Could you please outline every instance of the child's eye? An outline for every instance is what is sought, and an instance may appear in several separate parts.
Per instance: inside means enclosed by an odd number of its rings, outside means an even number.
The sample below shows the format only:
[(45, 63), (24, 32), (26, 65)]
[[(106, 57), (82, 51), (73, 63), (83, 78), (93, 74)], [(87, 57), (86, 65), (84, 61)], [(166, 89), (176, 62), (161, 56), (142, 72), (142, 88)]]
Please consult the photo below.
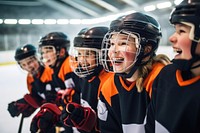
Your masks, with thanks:
[(116, 45), (114, 43), (110, 43), (111, 46)]
[(178, 34), (185, 33), (185, 30), (178, 30), (177, 32)]
[(126, 45), (126, 42), (122, 42), (121, 45)]

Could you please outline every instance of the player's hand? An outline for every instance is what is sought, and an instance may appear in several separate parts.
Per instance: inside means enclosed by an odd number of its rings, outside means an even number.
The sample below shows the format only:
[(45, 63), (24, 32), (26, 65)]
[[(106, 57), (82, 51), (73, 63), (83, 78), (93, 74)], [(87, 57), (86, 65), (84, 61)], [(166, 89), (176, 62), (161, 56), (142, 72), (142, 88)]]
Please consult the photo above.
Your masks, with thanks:
[(46, 103), (42, 105), (40, 111), (36, 114), (32, 120), (31, 124), (30, 129), (31, 132), (35, 132), (39, 131), (43, 133), (46, 133), (53, 129), (55, 125), (58, 121), (60, 121), (61, 110), (58, 108), (56, 104), (48, 103)]

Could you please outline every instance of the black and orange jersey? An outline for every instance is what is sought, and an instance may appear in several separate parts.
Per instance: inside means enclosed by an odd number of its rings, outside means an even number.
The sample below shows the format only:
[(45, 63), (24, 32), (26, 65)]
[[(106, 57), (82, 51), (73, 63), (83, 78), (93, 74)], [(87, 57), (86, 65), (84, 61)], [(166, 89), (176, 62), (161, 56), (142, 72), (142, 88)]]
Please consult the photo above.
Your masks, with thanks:
[[(104, 82), (112, 75), (114, 74), (106, 72), (104, 69), (100, 69), (102, 70), (98, 73), (99, 74), (94, 76), (90, 79), (84, 78), (80, 78), (81, 88), (81, 105), (84, 107), (88, 107), (92, 108), (96, 113), (97, 109), (98, 99), (100, 91), (100, 90)], [(94, 130), (89, 133), (97, 133), (98, 131), (94, 129)], [(82, 133), (82, 132), (85, 133), (84, 131), (79, 131)], [(98, 129), (98, 127), (95, 128)]]
[(81, 103), (83, 107), (84, 105), (84, 107), (89, 105), (90, 107), (96, 111), (97, 111), (97, 107), (98, 99), (100, 91), (101, 88), (104, 82), (112, 75), (114, 74), (106, 72), (103, 68), (98, 75), (94, 76), (90, 79), (89, 80), (85, 78), (80, 78), (81, 88), (81, 98), (82, 102)]
[[(148, 109), (147, 121), (146, 128), (146, 132), (159, 133), (161, 132), (166, 133), (170, 132), (177, 133), (200, 133), (200, 76), (192, 78), (188, 78), (185, 81), (182, 76), (181, 71), (176, 69), (176, 67), (172, 64), (164, 67), (156, 79), (153, 85), (152, 100)], [(185, 75), (188, 76), (190, 75)]]
[(146, 109), (150, 101), (151, 90), (152, 88), (152, 84), (155, 78), (163, 67), (164, 67), (164, 65), (159, 63), (155, 63), (153, 66), (152, 70), (147, 77), (144, 82), (144, 88), (142, 92), (138, 92), (136, 87), (136, 83), (134, 82), (129, 86), (126, 85), (122, 77), (115, 74), (115, 75), (111, 77), (103, 84), (100, 95), (100, 99), (98, 105), (98, 116), (100, 120), (100, 131), (103, 133), (129, 133), (138, 132), (142, 133), (145, 132), (144, 129), (144, 121), (146, 114)]
[(52, 69), (51, 69), (48, 67), (40, 66), (40, 68), (38, 74), (34, 76), (30, 74), (27, 75), (27, 85), (29, 93), (39, 102), (41, 103), (44, 99), (45, 101), (45, 95), (46, 83), (47, 85), (49, 81), (52, 81), (51, 74), (53, 73)]
[[(79, 78), (72, 70), (70, 66), (70, 56), (69, 56), (60, 61), (60, 65), (53, 68), (53, 74), (52, 72), (51, 77), (52, 81), (47, 84), (46, 87), (46, 93), (50, 94), (52, 96), (51, 98), (55, 97), (52, 95), (56, 95), (59, 90), (64, 90), (68, 88), (72, 88), (76, 90), (77, 93), (78, 94), (73, 96), (76, 97), (72, 99), (78, 99), (77, 100), (73, 102), (78, 102), (80, 99), (79, 94), (80, 90), (79, 83)], [(49, 99), (48, 103), (49, 102), (53, 102), (56, 100), (54, 99)]]

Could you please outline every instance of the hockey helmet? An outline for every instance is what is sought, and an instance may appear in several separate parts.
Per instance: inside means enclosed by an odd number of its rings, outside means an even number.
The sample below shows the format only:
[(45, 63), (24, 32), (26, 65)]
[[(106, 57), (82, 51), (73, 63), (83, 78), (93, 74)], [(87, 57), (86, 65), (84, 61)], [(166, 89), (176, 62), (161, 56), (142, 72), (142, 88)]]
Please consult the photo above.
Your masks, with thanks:
[(25, 45), (18, 47), (15, 52), (15, 56), (14, 57), (16, 61), (19, 61), (26, 58), (31, 56), (36, 55), (36, 47), (34, 45), (30, 44), (25, 44)]
[(94, 27), (92, 28), (86, 28), (82, 29), (74, 39), (74, 47), (91, 48), (99, 49), (100, 51), (101, 47), (102, 41), (104, 37), (104, 35), (108, 32), (108, 28), (106, 27)]
[(39, 42), (39, 47), (47, 46), (51, 46), (55, 47), (56, 51), (60, 51), (61, 48), (66, 48), (64, 49), (69, 50), (70, 45), (70, 41), (67, 35), (62, 32), (53, 32), (49, 33), (41, 38)]
[[(133, 36), (136, 41), (138, 46), (137, 47), (136, 56), (131, 66), (136, 66), (129, 75), (124, 77), (127, 77), (132, 76), (133, 72), (137, 69), (137, 67), (143, 64), (147, 63), (147, 61), (145, 62), (144, 63), (143, 59), (148, 56), (154, 56), (159, 44), (160, 40), (162, 36), (160, 24), (152, 17), (146, 14), (140, 13), (141, 12), (136, 12), (134, 13), (130, 13), (132, 14), (122, 16), (111, 22), (109, 31), (107, 35), (105, 35), (102, 45), (102, 62), (105, 69), (106, 70), (112, 72), (114, 71), (113, 66), (108, 63), (109, 62), (110, 62), (108, 57), (107, 56), (110, 45), (111, 47), (110, 40), (113, 34), (126, 34), (128, 38), (128, 36)], [(147, 53), (144, 53), (144, 48), (149, 45), (151, 46), (151, 50)]]
[(198, 42), (200, 42), (200, 12), (199, 14), (200, 8), (200, 1), (198, 0), (184, 0), (172, 10), (169, 20), (171, 24), (182, 23), (186, 24), (189, 23), (194, 25), (195, 26), (191, 29), (190, 38), (192, 40)]
[[(74, 39), (74, 43), (73, 52), (72, 56), (74, 56), (74, 60), (70, 60), (72, 61), (71, 66), (75, 73), (76, 74), (80, 77), (88, 77), (92, 75), (96, 72), (98, 73), (99, 65), (99, 57), (101, 46), (104, 36), (108, 31), (108, 27), (101, 27), (101, 26), (99, 27), (85, 28), (80, 31)], [(92, 59), (94, 63), (89, 63), (88, 64), (87, 59), (91, 57), (92, 55), (87, 53), (93, 53), (94, 55)], [(85, 52), (81, 54), (83, 55), (79, 55), (79, 50), (83, 50)], [(84, 59), (80, 60), (81, 56), (82, 58), (84, 55)], [(76, 64), (78, 65), (73, 65)]]

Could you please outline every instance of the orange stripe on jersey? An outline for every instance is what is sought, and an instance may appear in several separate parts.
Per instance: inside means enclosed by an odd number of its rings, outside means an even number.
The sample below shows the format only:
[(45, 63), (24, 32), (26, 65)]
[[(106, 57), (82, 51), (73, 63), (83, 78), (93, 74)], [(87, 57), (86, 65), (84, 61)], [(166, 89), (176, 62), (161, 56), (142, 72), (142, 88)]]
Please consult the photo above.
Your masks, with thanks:
[[(46, 83), (50, 81), (52, 81), (52, 76), (51, 75), (53, 74), (53, 70), (49, 67), (45, 67), (43, 72), (42, 73), (38, 73), (38, 76), (37, 77), (41, 79), (39, 80), (43, 83)], [(30, 74), (28, 74), (27, 77), (27, 86), (30, 93), (32, 92), (32, 90), (33, 86), (31, 85), (34, 81), (35, 83), (33, 76)], [(41, 78), (40, 76), (41, 74)]]
[(88, 82), (92, 82), (96, 77), (97, 76), (93, 76), (92, 78), (88, 80)]
[(41, 78), (40, 76), (40, 80), (44, 83), (49, 81), (53, 81), (52, 80), (53, 69), (52, 69), (49, 67), (45, 67), (44, 71), (43, 72)]
[(120, 81), (121, 85), (122, 83), (123, 88), (127, 90), (128, 91), (132, 90), (134, 87), (136, 83), (135, 81), (130, 84), (132, 85), (127, 86), (125, 83), (125, 82), (122, 77), (119, 77)]
[(101, 91), (104, 97), (110, 106), (111, 106), (111, 97), (117, 94), (118, 94), (117, 88), (116, 87), (114, 83), (114, 74), (109, 77), (111, 78), (108, 78), (104, 84), (103, 83)]
[(67, 75), (69, 73), (73, 72), (70, 66), (70, 56), (68, 56), (63, 63), (59, 71), (58, 77), (64, 81), (65, 81), (65, 75)]
[(181, 77), (181, 72), (182, 71), (178, 70), (177, 69), (176, 74), (177, 81), (180, 86), (184, 86), (192, 84), (198, 80), (200, 79), (200, 76), (195, 77), (191, 79), (184, 81), (183, 80), (182, 75)]
[(31, 74), (28, 74), (27, 77), (27, 87), (29, 92), (31, 93), (32, 92), (32, 88), (33, 88), (31, 84), (33, 84), (31, 83), (35, 81), (34, 80)]
[(148, 75), (144, 82), (144, 87), (145, 85), (146, 90), (149, 94), (150, 98), (151, 97), (152, 91), (152, 86), (153, 82), (161, 70), (164, 66), (164, 64), (159, 63), (155, 63), (154, 62), (153, 67), (151, 71)]
[(98, 95), (97, 99), (99, 97), (100, 91), (103, 85), (106, 81), (108, 78), (109, 80), (109, 76), (110, 78), (113, 74), (114, 76), (114, 73), (111, 73), (107, 72), (103, 69), (100, 73), (99, 75), (100, 83), (98, 91)]

